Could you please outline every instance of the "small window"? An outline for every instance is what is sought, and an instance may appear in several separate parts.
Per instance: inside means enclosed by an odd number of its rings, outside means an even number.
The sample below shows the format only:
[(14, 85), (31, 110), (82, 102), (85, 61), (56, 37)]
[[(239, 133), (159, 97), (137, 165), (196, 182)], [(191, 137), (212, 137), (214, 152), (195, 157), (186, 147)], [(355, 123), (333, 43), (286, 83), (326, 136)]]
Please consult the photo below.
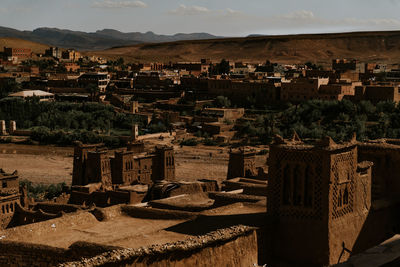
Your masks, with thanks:
[(2, 188), (7, 188), (7, 183), (8, 182), (4, 181), (2, 183)]

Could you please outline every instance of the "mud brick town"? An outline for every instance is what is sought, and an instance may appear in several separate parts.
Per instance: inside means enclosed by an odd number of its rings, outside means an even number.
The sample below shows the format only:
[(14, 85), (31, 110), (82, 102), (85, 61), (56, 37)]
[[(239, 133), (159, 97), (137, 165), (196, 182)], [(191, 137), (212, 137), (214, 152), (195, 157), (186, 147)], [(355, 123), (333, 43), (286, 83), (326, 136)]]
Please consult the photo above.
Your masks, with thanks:
[[(15, 156), (15, 166), (0, 160), (0, 266), (305, 266), (400, 266), (400, 137), (398, 121), (400, 94), (400, 65), (379, 62), (363, 62), (356, 59), (332, 59), (322, 67), (310, 62), (302, 64), (286, 64), (264, 60), (260, 63), (200, 58), (195, 62), (130, 62), (120, 58), (103, 58), (72, 49), (48, 47), (39, 53), (27, 47), (3, 47), (0, 63), (0, 146), (1, 155)], [(43, 152), (48, 149), (68, 151), (63, 167), (69, 167), (58, 184), (42, 180), (18, 158), (21, 148)], [(53, 156), (49, 156), (40, 169), (50, 177)], [(30, 163), (40, 165), (41, 156), (37, 153)], [(338, 110), (335, 117), (330, 116), (333, 109)]]

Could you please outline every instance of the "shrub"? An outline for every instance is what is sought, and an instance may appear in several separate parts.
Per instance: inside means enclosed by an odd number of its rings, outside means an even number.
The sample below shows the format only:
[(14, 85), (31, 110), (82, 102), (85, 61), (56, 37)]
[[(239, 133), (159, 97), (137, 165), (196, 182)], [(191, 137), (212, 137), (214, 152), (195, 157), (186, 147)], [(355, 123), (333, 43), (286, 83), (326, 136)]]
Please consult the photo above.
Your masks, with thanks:
[(19, 183), (21, 187), (26, 187), (28, 195), (28, 196), (33, 198), (36, 200), (50, 200), (61, 195), (63, 191), (63, 188), (67, 185), (63, 182), (64, 183), (46, 185), (44, 184), (35, 184), (28, 180), (21, 180)]
[(193, 138), (189, 139), (186, 139), (180, 142), (179, 144), (182, 146), (194, 146), (198, 145), (199, 141), (198, 143), (197, 139)]
[(218, 144), (218, 142), (214, 140), (209, 138), (205, 138), (203, 142), (204, 145), (209, 146), (217, 146)]

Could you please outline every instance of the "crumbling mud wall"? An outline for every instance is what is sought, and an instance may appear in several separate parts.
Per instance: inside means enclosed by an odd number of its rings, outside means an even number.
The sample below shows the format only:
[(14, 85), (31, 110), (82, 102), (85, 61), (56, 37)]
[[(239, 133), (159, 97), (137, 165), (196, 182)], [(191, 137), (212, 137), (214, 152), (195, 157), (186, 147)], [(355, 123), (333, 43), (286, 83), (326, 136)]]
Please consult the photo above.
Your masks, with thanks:
[(72, 258), (65, 257), (66, 249), (58, 248), (51, 247), (42, 245), (35, 245), (23, 243), (4, 241), (0, 241), (0, 266), (54, 266), (58, 264), (63, 261), (71, 260)]
[(91, 258), (86, 258), (79, 261), (65, 263), (60, 265), (62, 267), (105, 266), (127, 266), (143, 267), (147, 266), (154, 267), (161, 267), (172, 266), (176, 267), (193, 266), (253, 266), (258, 262), (257, 249), (257, 238), (255, 229), (243, 226), (236, 226), (229, 228), (215, 231), (205, 235), (196, 237), (170, 244), (160, 245), (155, 245), (147, 248), (115, 250), (111, 252), (107, 252)]
[(169, 219), (174, 220), (189, 219), (193, 219), (195, 218), (200, 214), (196, 212), (181, 211), (179, 210), (170, 210), (153, 208), (133, 206), (126, 205), (128, 206), (121, 206), (122, 212), (129, 216), (136, 218), (151, 219), (155, 219), (164, 220)]
[(69, 204), (63, 204), (47, 202), (41, 202), (43, 203), (38, 203), (36, 204), (34, 209), (37, 210), (41, 210), (44, 212), (49, 213), (56, 214), (61, 212), (68, 213), (76, 212), (81, 209), (81, 206), (77, 205)]
[(88, 193), (76, 191), (71, 191), (70, 204), (81, 205), (85, 204), (87, 206), (94, 204), (99, 207), (106, 207), (114, 205), (123, 204), (131, 204), (140, 203), (145, 195), (134, 192), (118, 191), (104, 191), (106, 192), (99, 191)]
[(67, 249), (63, 248), (59, 248), (43, 245), (31, 244), (19, 242), (7, 241), (0, 241), (0, 266), (36, 267), (47, 266), (56, 266), (64, 262), (79, 260), (84, 257), (92, 257), (108, 251), (118, 250), (123, 248), (112, 246), (107, 246), (93, 243), (83, 242), (77, 242), (73, 244)]
[(110, 251), (122, 249), (121, 247), (109, 246), (101, 245), (93, 243), (81, 242), (77, 242), (73, 244), (68, 248), (58, 248), (49, 246), (1, 240), (0, 243), (0, 266), (16, 266), (23, 267), (56, 266), (64, 262), (79, 260), (84, 257), (91, 257)]
[[(120, 247), (110, 246), (80, 241), (74, 243), (68, 248), (58, 248), (50, 246), (28, 243), (30, 240), (34, 240), (46, 235), (48, 232), (61, 231), (75, 227), (79, 228), (89, 222), (97, 222), (97, 219), (89, 211), (78, 211), (80, 212), (69, 214), (65, 214), (62, 218), (58, 218), (28, 225), (20, 226), (0, 231), (0, 266), (17, 266), (21, 267), (50, 266), (56, 266), (61, 263), (71, 261), (79, 260), (83, 257), (92, 257), (108, 251), (123, 249)], [(26, 243), (12, 240), (26, 240)], [(105, 212), (109, 212), (107, 209)]]
[(10, 223), (7, 228), (8, 228), (25, 225), (30, 224), (37, 222), (40, 222), (57, 218), (61, 217), (63, 214), (62, 212), (54, 213), (47, 213), (40, 209), (35, 211), (26, 209), (20, 206), (21, 205), (16, 205), (15, 208), (15, 212)]

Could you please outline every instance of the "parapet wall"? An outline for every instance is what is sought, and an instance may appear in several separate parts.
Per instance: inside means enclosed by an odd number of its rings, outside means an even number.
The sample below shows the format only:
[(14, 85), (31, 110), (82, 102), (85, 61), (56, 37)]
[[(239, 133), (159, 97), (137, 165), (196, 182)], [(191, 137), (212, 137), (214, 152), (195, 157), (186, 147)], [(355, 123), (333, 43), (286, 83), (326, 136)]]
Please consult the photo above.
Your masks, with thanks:
[(65, 256), (67, 249), (57, 248), (41, 245), (34, 245), (23, 243), (4, 241), (0, 241), (0, 266), (54, 266), (64, 261), (73, 259)]
[(56, 266), (64, 262), (72, 261), (81, 259), (83, 257), (92, 257), (96, 255), (110, 251), (121, 249), (120, 247), (108, 246), (93, 243), (81, 242), (77, 242), (73, 244), (67, 249), (63, 248), (59, 248), (43, 245), (31, 244), (19, 242), (7, 241), (0, 241), (0, 266), (16, 266), (23, 267)]
[(76, 191), (72, 191), (71, 194), (70, 201), (69, 199), (70, 204), (80, 205), (84, 204), (88, 206), (94, 204), (99, 207), (106, 207), (114, 205), (123, 204), (133, 204), (140, 203), (145, 195), (134, 192), (120, 191), (107, 191), (103, 192), (101, 191), (97, 191), (92, 193), (88, 193)]
[(253, 266), (258, 262), (257, 239), (255, 229), (243, 226), (236, 226), (229, 228), (215, 231), (205, 235), (196, 237), (170, 244), (160, 245), (156, 245), (145, 248), (134, 249), (124, 249), (107, 252), (91, 258), (86, 258), (79, 261), (61, 264), (60, 266), (64, 267), (103, 266), (128, 266), (143, 267), (148, 266), (152, 267), (171, 266), (177, 267), (184, 266)]

